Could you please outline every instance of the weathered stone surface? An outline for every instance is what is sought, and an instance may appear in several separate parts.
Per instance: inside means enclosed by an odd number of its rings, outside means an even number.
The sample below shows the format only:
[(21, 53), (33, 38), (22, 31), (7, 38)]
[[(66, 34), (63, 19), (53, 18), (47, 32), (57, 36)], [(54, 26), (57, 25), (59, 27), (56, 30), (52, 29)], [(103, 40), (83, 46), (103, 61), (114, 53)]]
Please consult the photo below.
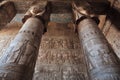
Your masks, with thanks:
[[(35, 80), (50, 80), (48, 79), (55, 80), (87, 80), (87, 75), (85, 60), (83, 54), (81, 54), (81, 48), (79, 44), (79, 41), (76, 35), (73, 31), (70, 27), (66, 27), (69, 25), (63, 24), (55, 24), (53, 27), (53, 25), (48, 27), (48, 32), (46, 33), (45, 34), (42, 40), (42, 43), (40, 48), (38, 60), (36, 66), (34, 77)], [(120, 51), (119, 48), (119, 31), (117, 31), (117, 29), (110, 28), (111, 24), (108, 20), (107, 24), (106, 22), (103, 31), (107, 37), (110, 42), (112, 46), (118, 54), (118, 56)], [(16, 7), (18, 10), (18, 12), (24, 12), (29, 8), (32, 3), (34, 3), (34, 0), (11, 0), (15, 2)], [(12, 34), (6, 34), (10, 36), (6, 36), (2, 34), (0, 34), (1, 35), (0, 40), (0, 52), (2, 53), (3, 51), (8, 45), (13, 38), (13, 34), (16, 34), (16, 29), (14, 32), (14, 30), (10, 33)], [(59, 20), (58, 18), (58, 21), (55, 19), (59, 16), (53, 16), (56, 17), (54, 20), (55, 21), (60, 22), (69, 22), (70, 19), (72, 19), (65, 16), (64, 19), (61, 19), (61, 17), (64, 18), (61, 15)], [(60, 12), (60, 9), (55, 11), (54, 13), (61, 12), (68, 12), (63, 9), (64, 7), (62, 6), (63, 11), (61, 10)], [(21, 14), (20, 17), (15, 18), (13, 21), (20, 21)], [(57, 1), (59, 2), (63, 0), (48, 0), (51, 1)], [(42, 0), (38, 0), (38, 2), (40, 1)], [(55, 8), (57, 9), (59, 6)], [(4, 30), (3, 32), (0, 33), (4, 33)], [(110, 30), (108, 29), (109, 27), (110, 29)], [(3, 35), (4, 37), (4, 38), (2, 37)], [(118, 80), (117, 77), (116, 79)], [(72, 0), (68, 0), (70, 1)], [(98, 1), (100, 0), (96, 0)], [(118, 4), (117, 6), (119, 6)], [(68, 14), (67, 16), (69, 16)]]
[[(53, 42), (56, 40), (62, 39), (61, 40), (65, 39), (65, 42), (67, 39), (67, 45), (72, 45), (71, 43), (69, 44), (69, 40), (73, 42), (73, 43), (77, 45), (77, 44), (79, 44), (78, 38), (75, 38), (77, 35), (73, 32), (72, 28), (71, 28), (67, 25), (66, 24), (62, 24), (50, 23), (48, 28), (48, 32), (44, 35), (42, 40), (40, 52), (42, 53), (49, 52), (57, 52), (56, 54), (54, 53), (57, 57), (59, 59), (57, 60), (59, 64), (62, 62), (58, 60), (60, 59), (58, 54), (57, 53), (61, 53), (60, 54), (63, 52), (65, 55), (67, 51), (68, 53), (69, 51), (69, 55), (68, 54), (66, 58), (65, 57), (63, 61), (64, 61), (64, 60), (69, 58), (69, 56), (73, 51), (73, 53), (79, 51), (80, 44), (78, 48), (77, 46), (76, 49), (71, 49), (74, 47), (70, 47), (70, 48), (65, 50), (65, 53), (64, 50), (59, 50), (55, 47), (55, 46), (51, 48), (55, 48), (56, 48), (55, 51), (51, 51), (53, 50), (51, 49), (50, 48), (49, 44), (47, 44), (47, 42), (51, 43), (50, 42), (49, 40), (53, 40)], [(63, 68), (64, 70), (68, 67), (70, 66), (73, 67), (73, 66), (67, 64), (68, 59), (65, 63), (63, 64), (66, 66), (60, 67), (60, 65), (58, 65), (54, 67), (54, 65), (50, 64), (51, 65), (47, 65), (41, 62), (43, 61), (42, 58), (46, 57), (44, 56), (39, 59), (41, 59), (40, 62), (41, 60), (40, 64), (38, 60), (37, 64), (40, 65), (40, 69), (38, 65), (37, 71), (41, 71), (33, 75), (36, 75), (35, 78), (41, 79), (41, 77), (45, 79), (50, 79), (51, 78), (52, 80), (53, 80), (53, 76), (52, 79), (51, 76), (52, 75), (54, 76), (59, 75), (57, 76), (57, 80), (64, 80), (59, 77), (58, 76), (61, 75), (62, 77), (62, 73), (60, 75), (60, 71), (61, 71), (61, 73)], [(9, 25), (7, 26), (9, 27), (7, 27), (1, 31), (0, 32), (0, 52), (1, 54), (5, 51), (8, 46), (10, 42), (18, 31), (20, 29), (21, 25), (22, 24), (13, 23)], [(109, 33), (108, 31), (107, 38), (108, 40), (111, 44), (116, 53), (118, 53), (119, 56), (119, 48), (116, 48), (117, 44), (119, 46), (120, 39), (119, 41), (118, 37), (119, 38), (118, 34), (119, 36), (119, 32), (118, 30), (113, 28), (114, 27), (111, 27)], [(81, 64), (82, 65), (77, 65), (78, 68), (75, 67), (75, 72), (81, 72), (81, 70), (78, 70), (79, 68), (84, 67), (85, 67), (85, 66)], [(47, 45), (42, 48), (42, 44), (45, 44), (45, 41)], [(45, 70), (49, 71), (47, 72), (46, 73), (42, 71), (42, 68), (45, 72)], [(53, 66), (52, 70), (53, 71), (49, 72), (51, 69), (52, 68), (48, 68)], [(80, 74), (80, 73), (76, 74), (73, 75), (81, 75)], [(61, 49), (65, 48), (61, 46), (60, 46)], [(60, 34), (54, 34), (58, 32)], [(70, 62), (73, 63), (72, 59)], [(74, 38), (70, 36), (75, 36)], [(73, 61), (76, 63), (77, 63), (77, 61)], [(115, 44), (114, 41), (114, 40), (116, 40)], [(45, 54), (49, 56), (49, 54)], [(50, 54), (50, 55), (55, 56), (51, 54)], [(15, 22), (17, 20), (16, 18)], [(67, 48), (67, 46), (64, 47)], [(73, 70), (74, 69), (70, 70), (73, 71)], [(72, 77), (73, 74), (71, 74)], [(48, 39), (46, 38), (49, 37)], [(63, 55), (62, 58), (64, 57)], [(50, 59), (49, 57), (48, 60)], [(86, 69), (81, 69), (84, 70)], [(49, 73), (54, 73), (52, 74)], [(40, 77), (37, 76), (42, 76)], [(48, 76), (47, 78), (45, 77)], [(57, 37), (58, 39), (56, 39)], [(75, 39), (75, 43), (74, 41)], [(41, 65), (42, 63), (42, 67)], [(69, 69), (68, 71), (70, 71)], [(57, 74), (58, 72), (59, 74)], [(42, 49), (44, 50), (41, 50)], [(54, 71), (55, 70), (57, 71)]]
[(45, 49), (47, 50), (43, 49), (41, 50), (40, 51), (41, 55), (40, 53), (38, 59), (39, 60), (39, 64), (54, 64), (52, 65), (56, 64), (59, 65), (64, 64), (64, 65), (68, 64), (75, 65), (83, 65), (83, 67), (85, 63), (84, 62), (84, 58), (82, 57), (85, 57), (81, 54), (78, 54), (78, 52), (82, 52), (78, 49), (79, 50), (75, 49), (77, 50), (67, 49), (69, 50), (65, 49), (66, 50), (62, 49), (58, 50), (60, 49)]
[(115, 0), (113, 4), (113, 5), (116, 9), (120, 11), (120, 1), (119, 0)]
[(106, 22), (106, 15), (99, 15), (99, 19), (100, 21), (98, 26), (102, 31), (104, 28), (104, 26)]
[(19, 23), (17, 22), (22, 23), (22, 19), (24, 16), (24, 14), (16, 14), (16, 15), (11, 21), (11, 23), (16, 23), (14, 22)]
[(41, 5), (45, 6), (46, 2), (46, 0), (5, 0), (7, 1), (11, 1), (15, 3), (15, 6), (19, 14), (20, 13), (25, 13), (30, 7), (31, 6), (34, 4), (39, 3), (41, 3)]
[[(48, 49), (54, 49), (52, 48), (57, 49), (59, 48), (60, 49), (67, 49), (65, 48), (70, 49), (79, 49), (80, 47), (79, 43), (78, 38), (74, 38), (60, 37), (43, 37), (42, 41), (41, 48)], [(47, 44), (49, 45), (46, 45)]]
[(10, 23), (5, 26), (0, 32), (0, 57), (4, 51), (5, 52), (10, 43), (13, 39), (14, 37), (17, 33), (20, 28), (21, 28), (22, 24), (21, 23), (13, 22), (14, 23)]
[[(84, 57), (84, 56), (81, 51), (80, 45), (79, 44), (79, 40), (77, 36), (75, 36), (75, 34), (73, 30), (68, 27), (68, 24), (62, 23), (57, 23), (55, 24), (49, 24), (48, 28), (48, 32), (43, 36), (39, 53), (35, 69), (35, 71), (34, 75), (33, 80), (87, 80), (88, 78), (87, 74), (86, 63)], [(71, 34), (73, 35), (68, 35)], [(66, 34), (63, 34), (64, 33)]]
[(87, 58), (88, 63), (88, 67), (91, 80), (120, 80), (120, 59), (118, 58), (109, 44), (102, 33), (97, 26), (97, 24), (91, 19), (85, 19), (79, 23), (78, 28), (79, 36), (81, 43), (81, 44), (83, 47), (84, 52)]
[[(74, 28), (72, 23), (60, 23), (50, 22), (48, 25), (47, 30), (48, 28), (47, 33), (46, 32), (44, 37), (50, 36), (53, 37), (59, 37), (57, 36), (61, 37), (62, 35), (62, 37), (73, 38), (68, 36), (76, 36), (77, 38), (77, 36), (74, 32)], [(55, 33), (60, 33), (58, 34)]]
[(36, 61), (37, 56), (39, 48), (40, 40), (42, 35), (43, 29), (43, 25), (41, 21), (39, 19), (35, 18), (32, 18), (28, 19), (19, 32), (11, 43), (9, 47), (7, 49), (5, 53), (3, 53), (0, 59), (0, 79), (3, 80), (1, 79), (8, 80), (28, 80), (26, 79), (30, 80), (32, 79), (32, 75), (34, 70), (34, 68)]
[(112, 25), (111, 21), (108, 19), (107, 18), (103, 27), (102, 31), (105, 36), (108, 34), (109, 30)]
[[(120, 29), (120, 25), (119, 21), (120, 17), (120, 13), (119, 13), (114, 12), (114, 10), (110, 13), (113, 13), (110, 15), (114, 18), (111, 20), (108, 19), (108, 21), (107, 19), (103, 30), (103, 32), (105, 35), (107, 39), (111, 45), (118, 56), (120, 59), (120, 51), (119, 47), (120, 43), (119, 45), (120, 39), (119, 40), (120, 32), (119, 34)], [(112, 6), (118, 10), (118, 12), (120, 12), (120, 1), (118, 0), (108, 0), (111, 2), (111, 6)]]
[(2, 1), (0, 4), (0, 27), (2, 27), (6, 25), (6, 24), (12, 20), (16, 13), (16, 10), (13, 2), (7, 1)]
[(50, 20), (53, 22), (60, 23), (65, 23), (72, 22), (73, 18), (71, 13), (63, 13), (65, 14), (59, 13), (61, 14), (51, 14)]
[(51, 1), (52, 6), (51, 4), (51, 7), (52, 13), (56, 14), (60, 13), (64, 14), (62, 13), (71, 13), (72, 11), (71, 4), (71, 0), (67, 1), (68, 0), (64, 1), (60, 0), (56, 1), (55, 0)]
[(114, 27), (114, 25), (112, 25), (109, 30), (107, 35), (106, 36), (111, 45), (116, 53), (119, 57), (120, 59), (120, 34), (119, 30)]
[(80, 65), (76, 65), (78, 66), (74, 65), (75, 66), (71, 65), (63, 65), (65, 66), (57, 65), (42, 65), (39, 67), (39, 71), (35, 73), (36, 77), (35, 75), (33, 80), (86, 80), (85, 76), (83, 72), (84, 72), (83, 68), (80, 68), (85, 66)]

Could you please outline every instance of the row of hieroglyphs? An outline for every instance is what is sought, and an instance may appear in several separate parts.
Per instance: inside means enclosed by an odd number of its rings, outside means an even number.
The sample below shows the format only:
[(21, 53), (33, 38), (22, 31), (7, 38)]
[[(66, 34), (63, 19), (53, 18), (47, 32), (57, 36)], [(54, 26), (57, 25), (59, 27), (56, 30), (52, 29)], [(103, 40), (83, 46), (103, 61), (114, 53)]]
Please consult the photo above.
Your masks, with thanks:
[(78, 39), (76, 38), (67, 38), (63, 37), (61, 38), (57, 37), (59, 38), (55, 37), (57, 38), (43, 38), (41, 43), (41, 47), (39, 48), (46, 49), (58, 49), (56, 48), (63, 49), (80, 49), (80, 43)]
[(38, 66), (40, 68), (36, 68), (36, 71), (34, 75), (34, 79), (32, 80), (86, 80), (87, 74), (86, 76), (86, 72), (85, 74), (86, 70), (84, 66), (85, 65), (66, 65), (68, 64), (64, 65), (43, 65), (45, 64)]
[(76, 49), (77, 50), (69, 50), (71, 49), (64, 50), (52, 49), (46, 50), (44, 49), (43, 51), (43, 49), (39, 51), (38, 59), (40, 64), (42, 63), (49, 64), (77, 64), (75, 65), (80, 64), (85, 64), (85, 62), (82, 53), (81, 55), (81, 51)]

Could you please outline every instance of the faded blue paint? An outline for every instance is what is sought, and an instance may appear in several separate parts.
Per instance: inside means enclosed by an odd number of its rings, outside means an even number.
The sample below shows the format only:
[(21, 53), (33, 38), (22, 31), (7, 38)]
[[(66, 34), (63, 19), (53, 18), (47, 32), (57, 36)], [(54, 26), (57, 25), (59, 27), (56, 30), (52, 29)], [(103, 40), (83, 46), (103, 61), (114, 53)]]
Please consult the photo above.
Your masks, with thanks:
[(50, 21), (60, 23), (65, 23), (72, 22), (72, 14), (70, 13), (65, 13), (63, 14), (51, 14), (50, 19)]

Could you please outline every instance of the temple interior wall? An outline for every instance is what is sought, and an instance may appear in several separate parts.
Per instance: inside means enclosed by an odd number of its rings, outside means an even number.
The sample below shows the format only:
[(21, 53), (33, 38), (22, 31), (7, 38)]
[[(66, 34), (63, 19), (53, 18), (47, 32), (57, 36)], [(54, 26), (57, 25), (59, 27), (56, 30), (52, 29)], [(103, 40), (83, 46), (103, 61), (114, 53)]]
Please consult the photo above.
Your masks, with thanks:
[[(71, 23), (67, 23), (59, 24), (61, 23), (50, 22), (48, 26), (48, 32), (43, 35), (43, 36), (39, 52), (38, 59), (37, 61), (34, 75), (33, 80), (38, 80), (46, 78), (48, 80), (48, 79), (55, 80), (53, 79), (60, 80), (70, 80), (70, 77), (68, 76), (72, 76), (71, 79), (78, 80), (76, 79), (87, 80), (88, 78), (86, 66), (86, 62), (84, 60), (84, 56), (82, 53), (82, 51), (79, 43), (80, 43), (77, 35), (74, 31), (73, 24)], [(1, 54), (4, 52), (19, 30), (21, 28), (22, 24), (23, 23), (19, 22), (21, 17), (23, 17), (24, 16), (20, 14), (24, 14), (34, 2), (34, 0), (12, 0), (10, 1), (14, 1), (16, 9), (17, 9), (17, 14), (14, 18), (14, 20), (3, 28), (0, 32), (0, 50)], [(119, 27), (120, 29), (119, 19), (116, 20), (114, 18), (115, 23), (111, 20), (105, 15), (99, 18), (103, 21), (99, 26), (100, 28), (103, 32), (110, 44), (113, 48), (117, 55), (120, 57), (120, 32)], [(120, 2), (119, 0), (115, 2), (111, 0), (112, 6), (117, 9), (119, 14), (120, 6)], [(56, 17), (54, 16), (56, 18), (52, 18), (54, 22), (55, 21), (58, 20), (59, 22), (58, 18), (56, 19), (57, 16), (60, 18), (61, 16), (62, 15), (58, 16), (57, 14)], [(45, 1), (41, 0), (40, 0), (42, 5), (45, 5)], [(67, 22), (65, 18), (61, 18), (63, 19)], [(68, 19), (72, 19), (67, 17), (68, 18), (67, 20), (70, 21)], [(117, 17), (119, 18), (119, 15), (115, 17)], [(82, 67), (79, 67), (80, 66)], [(50, 74), (51, 73), (53, 74)]]

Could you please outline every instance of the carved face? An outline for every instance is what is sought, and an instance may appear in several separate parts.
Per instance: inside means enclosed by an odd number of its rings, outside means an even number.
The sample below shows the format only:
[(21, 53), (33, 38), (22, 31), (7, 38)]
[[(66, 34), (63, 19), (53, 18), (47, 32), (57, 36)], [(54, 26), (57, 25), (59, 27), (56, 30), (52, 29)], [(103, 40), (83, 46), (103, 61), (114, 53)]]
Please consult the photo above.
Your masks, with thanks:
[(80, 13), (84, 15), (89, 16), (91, 17), (96, 16), (93, 12), (93, 10), (89, 4), (88, 3), (84, 3), (84, 6), (83, 4), (81, 5), (82, 4), (79, 5), (78, 3), (74, 3), (74, 1), (72, 5), (75, 10), (77, 10), (78, 14)]
[(88, 12), (82, 7), (78, 7), (78, 9), (82, 14), (87, 15), (88, 15)]
[(32, 6), (30, 10), (32, 13), (36, 14), (41, 12), (45, 9), (43, 8), (42, 8), (38, 5), (34, 5), (36, 6)]
[(83, 6), (77, 6), (74, 2), (72, 5), (75, 10), (77, 10), (77, 12), (79, 12), (85, 15), (88, 15), (88, 13), (84, 8)]

